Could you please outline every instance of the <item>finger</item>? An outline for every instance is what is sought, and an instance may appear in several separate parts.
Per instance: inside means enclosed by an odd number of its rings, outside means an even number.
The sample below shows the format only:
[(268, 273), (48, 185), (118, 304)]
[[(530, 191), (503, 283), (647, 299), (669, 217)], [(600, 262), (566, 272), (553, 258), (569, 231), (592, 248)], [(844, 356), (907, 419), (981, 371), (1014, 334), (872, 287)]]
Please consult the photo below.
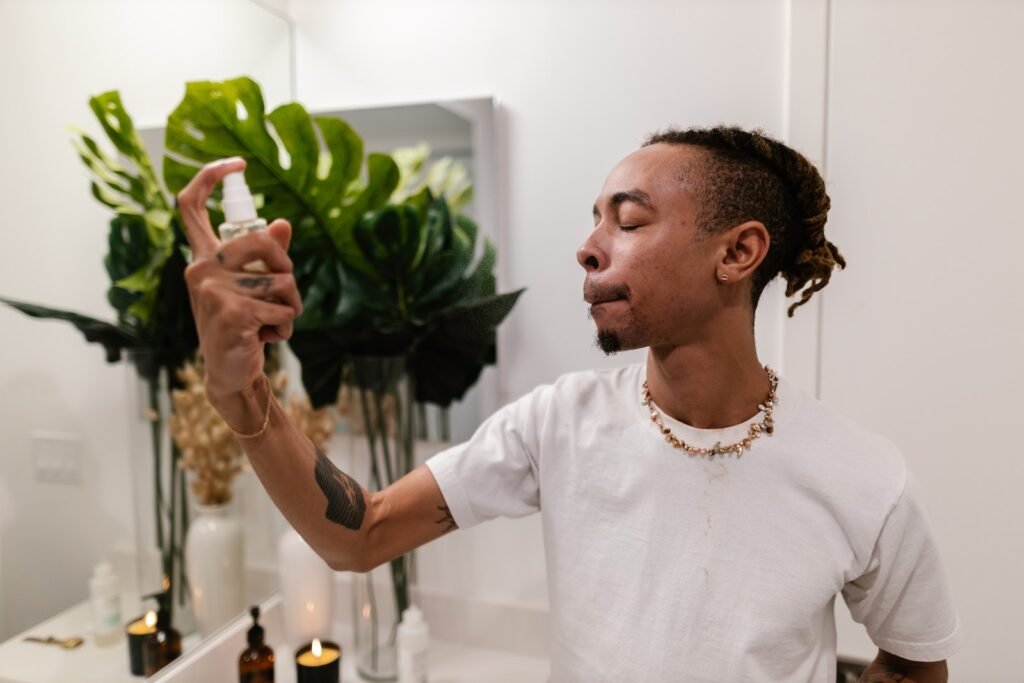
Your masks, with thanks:
[(292, 335), (293, 323), (288, 323), (274, 327), (272, 326), (267, 326), (260, 328), (259, 337), (261, 341), (271, 343), (276, 342), (287, 341)]
[(291, 307), (279, 304), (249, 299), (245, 306), (245, 311), (251, 322), (244, 327), (249, 330), (259, 331), (266, 327), (277, 328), (278, 332), (290, 326), (295, 317), (295, 312)]
[(186, 236), (196, 260), (214, 253), (219, 243), (210, 221), (206, 205), (214, 188), (227, 174), (244, 170), (246, 161), (238, 156), (209, 163), (202, 167), (199, 171), (177, 196), (178, 205), (184, 224)]
[(271, 272), (291, 272), (293, 268), (291, 260), (285, 251), (277, 241), (264, 231), (257, 231), (236, 238), (227, 243), (221, 245), (216, 252), (216, 257), (223, 267), (232, 271), (241, 271), (245, 265), (254, 261), (261, 260), (266, 264)]
[(289, 248), (292, 235), (292, 229), (290, 223), (284, 219), (277, 219), (270, 224), (267, 229), (268, 234), (278, 243), (286, 253)]
[(236, 291), (242, 295), (265, 301), (269, 300), (289, 306), (296, 312), (296, 316), (301, 315), (303, 307), (301, 298), (292, 275), (288, 273), (282, 274), (249, 274), (233, 276)]

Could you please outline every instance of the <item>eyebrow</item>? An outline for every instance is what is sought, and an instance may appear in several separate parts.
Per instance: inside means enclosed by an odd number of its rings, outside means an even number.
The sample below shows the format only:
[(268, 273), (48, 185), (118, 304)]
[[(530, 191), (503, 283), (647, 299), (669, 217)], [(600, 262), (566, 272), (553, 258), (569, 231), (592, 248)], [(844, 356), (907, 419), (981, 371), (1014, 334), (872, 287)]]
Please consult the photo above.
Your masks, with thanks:
[[(654, 210), (654, 205), (649, 194), (639, 189), (629, 189), (631, 190), (618, 191), (611, 196), (610, 203), (613, 206), (618, 206), (625, 202), (630, 202), (635, 203), (649, 210)], [(592, 213), (596, 216), (601, 215), (595, 203)]]

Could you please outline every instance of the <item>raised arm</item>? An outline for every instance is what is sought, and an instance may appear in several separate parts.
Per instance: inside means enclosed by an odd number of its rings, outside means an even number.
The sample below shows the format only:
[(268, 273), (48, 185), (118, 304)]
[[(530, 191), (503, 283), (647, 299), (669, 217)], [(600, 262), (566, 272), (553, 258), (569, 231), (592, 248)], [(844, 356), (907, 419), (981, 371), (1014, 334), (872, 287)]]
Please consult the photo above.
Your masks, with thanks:
[[(275, 399), (263, 374), (264, 343), (289, 339), (295, 317), (301, 314), (302, 306), (287, 253), (292, 227), (284, 220), (274, 221), (265, 233), (253, 233), (222, 244), (215, 235), (205, 206), (214, 187), (228, 173), (242, 170), (246, 163), (239, 158), (205, 165), (177, 198), (194, 258), (185, 275), (206, 369), (205, 387), (210, 402), (235, 432), (244, 435), (239, 440), (262, 484), (283, 515), (334, 570), (366, 571), (456, 528), (435, 479), (426, 467), (421, 466), (383, 491), (371, 493), (333, 465), (315, 445), (292, 424)], [(243, 271), (244, 265), (261, 259), (270, 269), (266, 274)]]

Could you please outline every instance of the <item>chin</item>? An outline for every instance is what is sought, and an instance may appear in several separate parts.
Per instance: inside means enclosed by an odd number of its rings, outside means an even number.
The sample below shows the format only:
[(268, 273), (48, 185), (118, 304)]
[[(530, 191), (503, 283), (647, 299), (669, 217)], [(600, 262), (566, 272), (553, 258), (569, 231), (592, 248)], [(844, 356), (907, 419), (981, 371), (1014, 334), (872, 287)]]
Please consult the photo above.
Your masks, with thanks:
[(595, 345), (607, 355), (613, 355), (619, 352), (641, 348), (642, 344), (638, 344), (635, 339), (631, 339), (628, 334), (621, 331), (602, 329), (598, 329), (595, 338)]

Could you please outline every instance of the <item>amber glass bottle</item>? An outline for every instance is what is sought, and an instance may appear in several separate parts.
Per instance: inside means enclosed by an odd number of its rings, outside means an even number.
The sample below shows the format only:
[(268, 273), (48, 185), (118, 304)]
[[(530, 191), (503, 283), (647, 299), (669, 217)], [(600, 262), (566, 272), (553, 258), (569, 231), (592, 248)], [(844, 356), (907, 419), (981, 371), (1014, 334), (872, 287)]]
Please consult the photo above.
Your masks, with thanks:
[(170, 625), (170, 590), (149, 597), (154, 597), (158, 603), (156, 631), (145, 640), (143, 647), (143, 656), (144, 672), (147, 677), (152, 676), (182, 654), (181, 634)]
[(253, 621), (253, 625), (248, 632), (248, 648), (244, 650), (239, 659), (239, 683), (273, 683), (275, 657), (272, 649), (264, 643), (264, 629), (258, 624), (259, 612), (259, 606), (253, 606), (250, 611)]

